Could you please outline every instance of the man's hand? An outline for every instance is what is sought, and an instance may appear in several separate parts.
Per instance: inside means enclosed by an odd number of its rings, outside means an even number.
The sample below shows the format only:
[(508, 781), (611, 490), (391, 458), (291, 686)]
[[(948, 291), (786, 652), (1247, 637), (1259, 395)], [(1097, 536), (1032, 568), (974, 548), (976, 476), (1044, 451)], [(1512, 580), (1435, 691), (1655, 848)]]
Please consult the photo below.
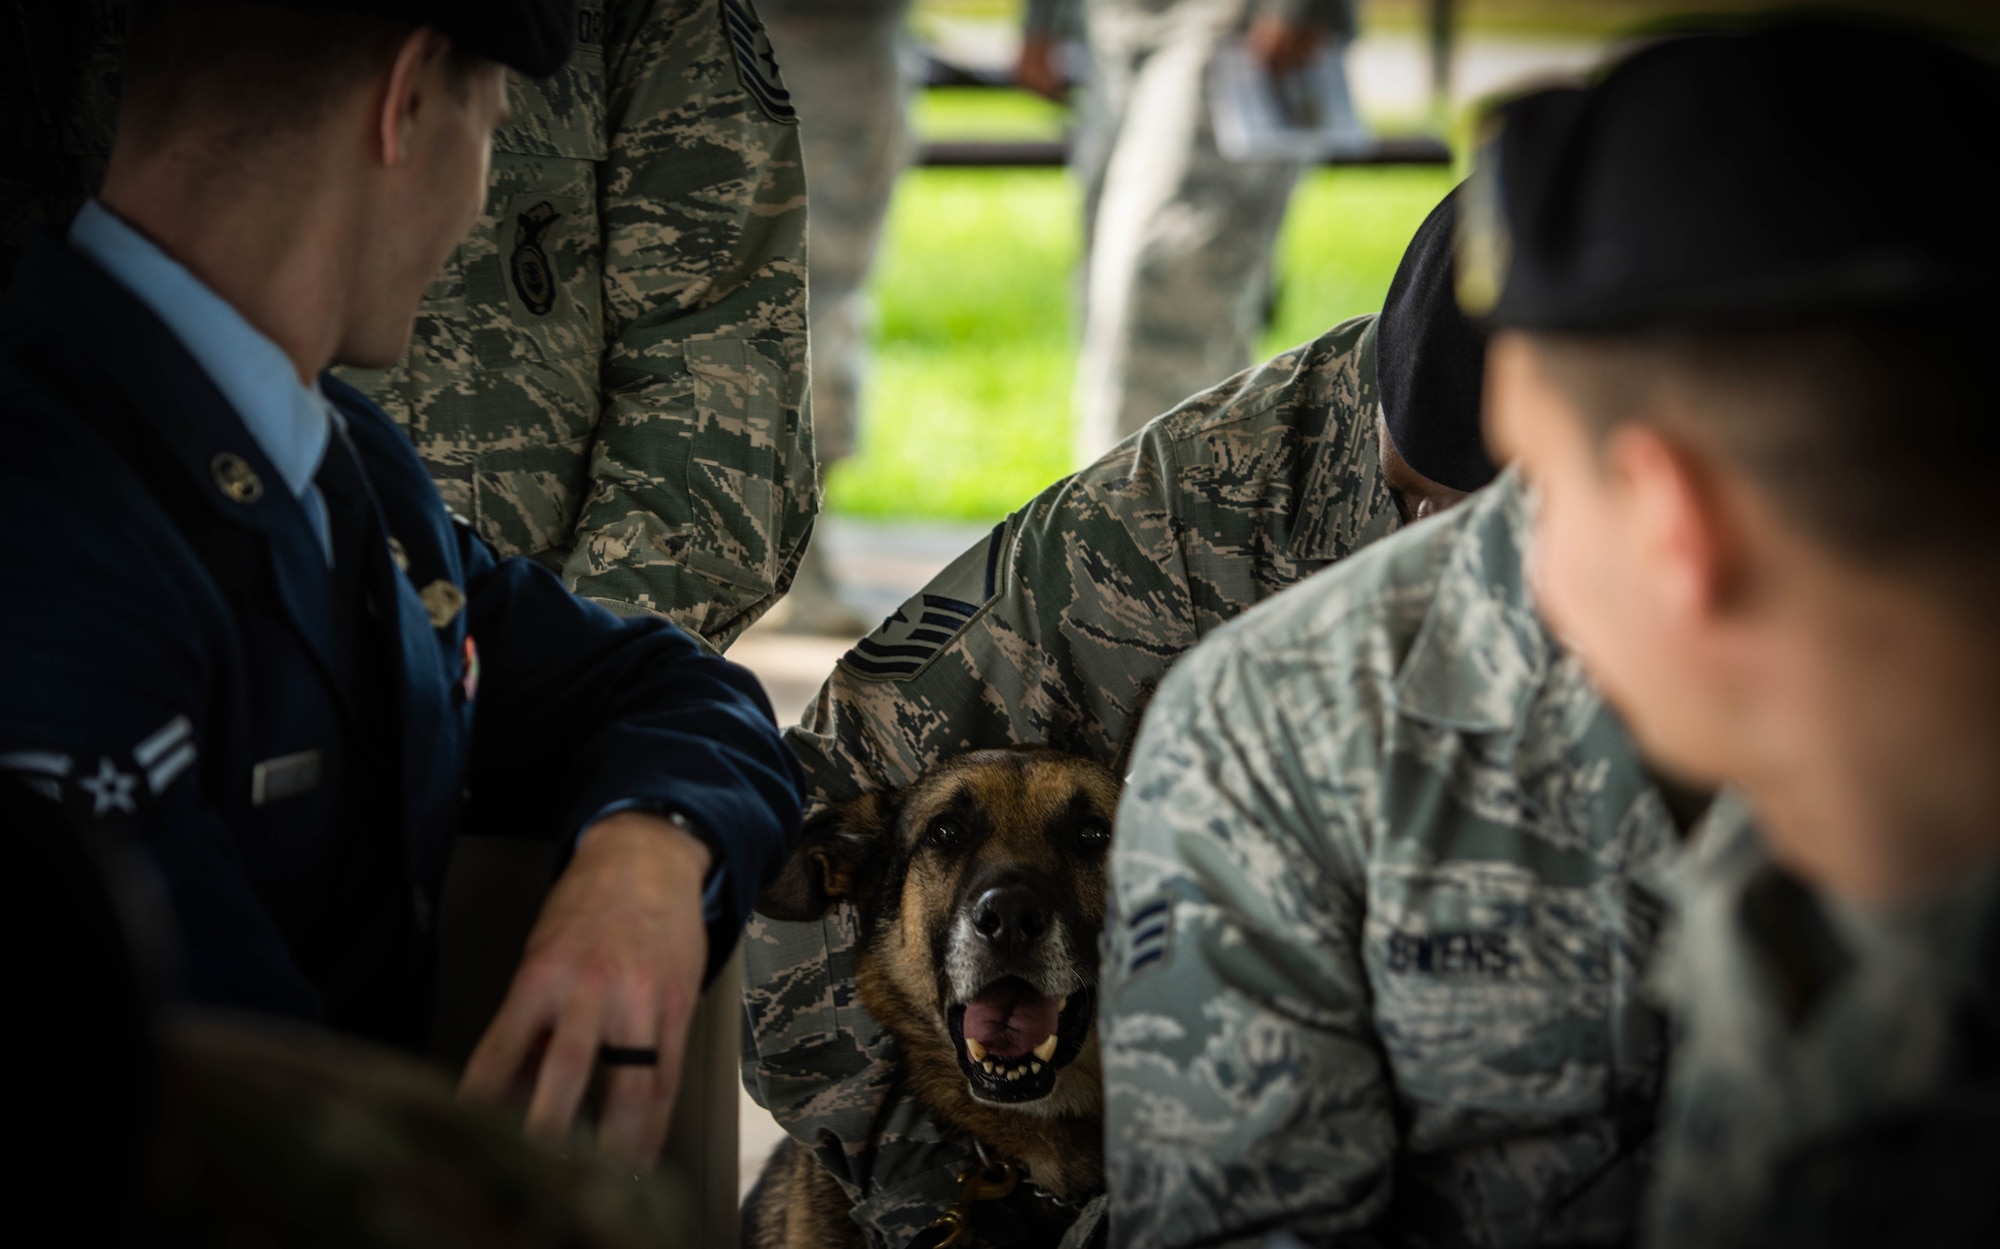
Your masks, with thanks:
[(1024, 40), (1013, 71), (1014, 82), (1026, 90), (1057, 103), (1065, 103), (1070, 85), (1059, 64), (1059, 43), (1046, 35), (1030, 34)]
[(679, 1082), (688, 1025), (699, 996), (707, 952), (701, 897), (711, 852), (699, 839), (664, 818), (626, 811), (587, 828), (568, 868), (557, 881), (527, 942), (522, 964), (499, 1011), (467, 1065), (460, 1091), (468, 1097), (499, 1102), (539, 1062), (527, 1115), (529, 1134), (559, 1141), (567, 1136), (598, 1061), (600, 1045), (658, 1052), (656, 1066), (606, 1065), (599, 1143), (606, 1154), (644, 1169), (656, 1160), (666, 1135)]
[(1255, 19), (1248, 34), (1247, 40), (1250, 50), (1272, 73), (1281, 74), (1292, 72), (1307, 64), (1325, 41), (1328, 33), (1325, 27), (1314, 23), (1302, 22), (1266, 15)]

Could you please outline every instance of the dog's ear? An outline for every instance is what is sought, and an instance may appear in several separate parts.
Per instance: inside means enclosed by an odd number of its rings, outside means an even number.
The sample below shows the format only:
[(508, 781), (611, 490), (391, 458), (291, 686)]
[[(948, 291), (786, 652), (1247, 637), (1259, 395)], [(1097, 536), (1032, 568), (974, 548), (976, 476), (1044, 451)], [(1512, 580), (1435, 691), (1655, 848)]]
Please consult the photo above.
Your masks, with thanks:
[(755, 910), (773, 919), (804, 922), (821, 918), (837, 898), (852, 897), (858, 890), (858, 881), (878, 840), (888, 834), (894, 822), (895, 806), (892, 795), (877, 790), (818, 814), (807, 822), (800, 843), (778, 877), (759, 897)]

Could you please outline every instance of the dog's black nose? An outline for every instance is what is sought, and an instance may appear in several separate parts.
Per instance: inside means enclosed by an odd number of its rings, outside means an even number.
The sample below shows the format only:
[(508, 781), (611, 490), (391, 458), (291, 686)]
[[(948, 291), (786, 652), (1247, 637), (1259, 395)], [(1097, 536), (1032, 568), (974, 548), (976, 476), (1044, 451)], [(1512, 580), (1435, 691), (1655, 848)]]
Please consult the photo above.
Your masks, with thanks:
[(975, 932), (1002, 953), (1024, 951), (1048, 929), (1050, 920), (1049, 909), (1031, 888), (1019, 884), (994, 887), (981, 894), (974, 905), (972, 919)]

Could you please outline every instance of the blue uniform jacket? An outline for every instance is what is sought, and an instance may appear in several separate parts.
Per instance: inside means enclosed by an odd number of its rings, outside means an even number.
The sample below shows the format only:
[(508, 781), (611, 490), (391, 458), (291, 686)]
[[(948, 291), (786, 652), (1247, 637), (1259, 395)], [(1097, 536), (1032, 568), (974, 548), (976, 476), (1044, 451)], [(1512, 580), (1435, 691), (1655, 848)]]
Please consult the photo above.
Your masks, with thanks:
[(186, 986), (193, 999), (395, 1033), (380, 1002), (429, 952), (429, 915), (458, 829), (573, 838), (594, 816), (621, 805), (685, 814), (711, 842), (718, 867), (706, 900), (711, 975), (732, 947), (757, 891), (791, 846), (801, 806), (800, 775), (756, 679), (659, 619), (622, 619), (569, 593), (541, 566), (497, 555), (448, 512), (405, 437), (379, 409), (332, 377), (323, 378), (368, 478), (383, 541), (361, 568), (380, 623), (378, 654), (392, 672), (372, 718), (334, 660), (352, 624), (306, 516), (237, 416), (163, 323), (95, 264), (51, 237), (29, 250), (0, 314), (0, 765), (61, 798), (83, 817), (132, 825), (152, 849), (180, 925)]

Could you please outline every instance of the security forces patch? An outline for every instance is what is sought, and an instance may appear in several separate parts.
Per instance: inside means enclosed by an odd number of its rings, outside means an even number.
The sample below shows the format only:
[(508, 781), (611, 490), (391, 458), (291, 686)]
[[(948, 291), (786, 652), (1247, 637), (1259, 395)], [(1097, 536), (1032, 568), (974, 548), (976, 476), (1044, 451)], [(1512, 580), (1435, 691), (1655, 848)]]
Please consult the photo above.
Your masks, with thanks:
[(798, 115), (788, 90), (784, 87), (774, 50), (764, 27), (747, 0), (722, 0), (720, 7), (724, 35), (732, 47), (740, 84), (771, 120), (784, 124), (797, 125)]
[(556, 303), (558, 288), (554, 268), (542, 244), (543, 237), (561, 216), (546, 199), (516, 215), (515, 245), (510, 266), (514, 288), (528, 310), (536, 316), (546, 316)]
[(1004, 522), (995, 528), (986, 543), (971, 548), (940, 573), (920, 595), (909, 601), (842, 657), (840, 665), (859, 676), (881, 680), (905, 680), (919, 673), (936, 654), (963, 630), (994, 595), (1001, 554), (1006, 543), (1007, 527)]

